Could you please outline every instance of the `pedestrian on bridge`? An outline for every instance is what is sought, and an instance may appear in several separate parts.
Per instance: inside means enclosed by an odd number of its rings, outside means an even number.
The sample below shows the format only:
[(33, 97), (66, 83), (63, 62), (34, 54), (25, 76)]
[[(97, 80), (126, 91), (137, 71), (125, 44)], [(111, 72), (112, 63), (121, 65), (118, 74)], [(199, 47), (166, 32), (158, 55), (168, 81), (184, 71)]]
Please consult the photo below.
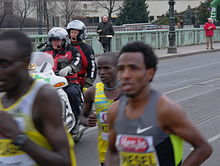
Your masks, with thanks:
[(101, 43), (103, 47), (103, 51), (106, 52), (110, 51), (111, 49), (111, 39), (114, 35), (114, 32), (112, 24), (109, 21), (109, 17), (107, 16), (103, 16), (102, 19), (102, 23), (101, 21), (98, 25), (97, 32), (99, 35), (99, 40)]
[(215, 23), (214, 25), (213, 20), (212, 18), (208, 18), (208, 22), (206, 23), (205, 24), (204, 28), (206, 36), (207, 44), (207, 50), (210, 49), (214, 49), (213, 44), (213, 39), (214, 31), (216, 28)]

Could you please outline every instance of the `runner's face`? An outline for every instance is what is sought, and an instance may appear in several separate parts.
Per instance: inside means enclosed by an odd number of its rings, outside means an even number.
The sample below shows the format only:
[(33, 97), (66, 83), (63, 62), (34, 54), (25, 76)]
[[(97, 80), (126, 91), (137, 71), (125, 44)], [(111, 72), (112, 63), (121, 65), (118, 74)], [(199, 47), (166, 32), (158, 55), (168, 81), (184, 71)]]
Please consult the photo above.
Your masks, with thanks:
[(62, 40), (52, 40), (52, 46), (54, 50), (60, 50), (62, 47)]
[(125, 94), (130, 97), (136, 96), (143, 92), (148, 86), (150, 78), (152, 78), (153, 75), (150, 74), (153, 72), (149, 72), (153, 70), (151, 69), (149, 69), (147, 70), (144, 63), (144, 58), (142, 53), (138, 52), (126, 52), (128, 53), (124, 53), (119, 57), (118, 62), (118, 75), (119, 79), (121, 82), (121, 87)]
[(71, 39), (73, 42), (77, 42), (77, 35), (79, 34), (79, 30), (70, 30), (70, 35)]
[[(16, 54), (18, 50), (15, 42), (11, 40), (7, 40), (5, 41), (0, 41), (0, 84), (0, 92), (6, 92), (11, 90), (15, 88), (22, 80), (24, 71), (27, 70), (27, 64), (25, 65), (24, 61), (21, 60), (23, 59), (19, 59), (19, 55)], [(10, 46), (10, 49), (7, 48)]]
[(112, 59), (107, 57), (100, 57), (97, 62), (98, 74), (101, 80), (104, 84), (108, 84), (116, 80), (117, 78), (117, 69), (115, 65), (113, 63)]

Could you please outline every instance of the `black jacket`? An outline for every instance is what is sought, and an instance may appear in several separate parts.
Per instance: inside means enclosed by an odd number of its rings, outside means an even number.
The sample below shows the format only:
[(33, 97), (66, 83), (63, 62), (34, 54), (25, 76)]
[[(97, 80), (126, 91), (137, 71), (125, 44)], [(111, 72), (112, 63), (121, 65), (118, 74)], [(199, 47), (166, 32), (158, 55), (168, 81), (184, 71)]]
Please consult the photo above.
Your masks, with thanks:
[(97, 68), (95, 60), (94, 52), (91, 46), (83, 42), (79, 42), (73, 43), (72, 41), (69, 45), (73, 46), (78, 49), (80, 54), (81, 54), (82, 64), (82, 69), (78, 72), (78, 76), (79, 76), (85, 79), (86, 80), (81, 81), (84, 87), (84, 81), (86, 82), (85, 83), (88, 83), (87, 79), (92, 81), (89, 83), (93, 83), (96, 78), (97, 72)]
[(100, 22), (98, 25), (97, 31), (99, 30), (103, 30), (100, 32), (96, 32), (98, 33), (100, 37), (99, 38), (100, 42), (103, 43), (107, 43), (109, 42), (111, 38), (107, 37), (104, 36), (109, 35), (110, 35), (114, 36), (114, 32), (112, 24), (108, 22)]

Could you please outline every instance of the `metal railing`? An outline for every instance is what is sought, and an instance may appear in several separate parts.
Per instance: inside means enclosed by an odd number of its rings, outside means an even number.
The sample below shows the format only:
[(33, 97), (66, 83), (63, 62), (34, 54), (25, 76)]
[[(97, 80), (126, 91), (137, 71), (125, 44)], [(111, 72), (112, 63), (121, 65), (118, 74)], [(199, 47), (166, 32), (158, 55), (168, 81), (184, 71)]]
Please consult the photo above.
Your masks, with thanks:
[[(151, 25), (153, 24), (145, 23), (138, 23), (136, 24), (126, 24), (118, 26), (113, 26), (114, 31), (116, 32), (127, 31), (132, 31), (145, 30), (144, 25)], [(22, 30), (25, 34), (30, 35), (38, 35), (39, 30), (36, 26), (34, 29), (34, 27), (32, 28), (22, 28)], [(97, 26), (87, 26), (87, 31), (88, 33), (92, 33), (97, 31)], [(20, 30), (20, 28), (2, 28), (1, 27), (0, 32), (3, 32), (9, 30)], [(42, 27), (42, 33), (46, 35), (48, 33), (48, 29), (53, 28), (51, 27), (47, 29), (46, 27)], [(160, 25), (161, 29), (169, 29), (169, 25)], [(188, 29), (193, 28), (193, 25), (184, 25), (184, 29)], [(176, 26), (176, 30), (178, 28), (177, 24)], [(201, 27), (204, 25), (200, 25)]]
[[(167, 48), (169, 44), (168, 37), (169, 30), (167, 29), (162, 29), (158, 30), (150, 30), (136, 31), (132, 31), (116, 32), (114, 37), (112, 38), (111, 43), (111, 50), (114, 52), (118, 52), (123, 46), (129, 42), (136, 41), (142, 41), (150, 45), (155, 49)], [(205, 32), (203, 28), (195, 28), (191, 29), (176, 29), (176, 43), (177, 47), (191, 45), (195, 45), (202, 44), (206, 42)], [(88, 33), (88, 37), (86, 41), (87, 43), (91, 45), (94, 50), (96, 55), (104, 53), (101, 45), (98, 39), (99, 39), (97, 33)], [(32, 39), (35, 50), (36, 50), (37, 45), (47, 40), (47, 36), (45, 35), (30, 35), (31, 39)], [(214, 39), (213, 37), (214, 42), (219, 42), (220, 40), (220, 27), (217, 27), (214, 34)]]

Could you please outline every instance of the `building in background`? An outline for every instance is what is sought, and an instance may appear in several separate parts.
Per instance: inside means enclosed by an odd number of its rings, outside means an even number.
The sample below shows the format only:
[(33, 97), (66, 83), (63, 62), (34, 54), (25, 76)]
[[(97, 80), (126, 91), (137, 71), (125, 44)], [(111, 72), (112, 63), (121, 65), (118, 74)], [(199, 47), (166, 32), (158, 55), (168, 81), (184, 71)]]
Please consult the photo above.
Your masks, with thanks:
[[(0, 7), (1, 11), (0, 12), (2, 16), (3, 11), (7, 12), (12, 14), (14, 8), (9, 6), (12, 6), (18, 2), (22, 3), (32, 1), (33, 9), (29, 9), (31, 12), (26, 16), (38, 20), (42, 21), (43, 25), (48, 27), (57, 26), (66, 26), (68, 22), (74, 19), (79, 19), (83, 21), (88, 25), (97, 25), (103, 15), (108, 15), (108, 11), (99, 4), (105, 4), (109, 3), (108, 0), (102, 1), (96, 0), (98, 1), (90, 0), (0, 0)], [(168, 0), (146, 0), (146, 2), (149, 6), (148, 8), (150, 21), (156, 20), (163, 14), (167, 13), (169, 8)], [(175, 0), (176, 4), (175, 5), (175, 11), (180, 12), (186, 10), (189, 4), (193, 8), (200, 5), (201, 0)], [(123, 1), (121, 0), (116, 0), (116, 4), (115, 9), (121, 6)], [(117, 11), (112, 13), (113, 22), (117, 17)], [(20, 5), (23, 6), (25, 5)]]

